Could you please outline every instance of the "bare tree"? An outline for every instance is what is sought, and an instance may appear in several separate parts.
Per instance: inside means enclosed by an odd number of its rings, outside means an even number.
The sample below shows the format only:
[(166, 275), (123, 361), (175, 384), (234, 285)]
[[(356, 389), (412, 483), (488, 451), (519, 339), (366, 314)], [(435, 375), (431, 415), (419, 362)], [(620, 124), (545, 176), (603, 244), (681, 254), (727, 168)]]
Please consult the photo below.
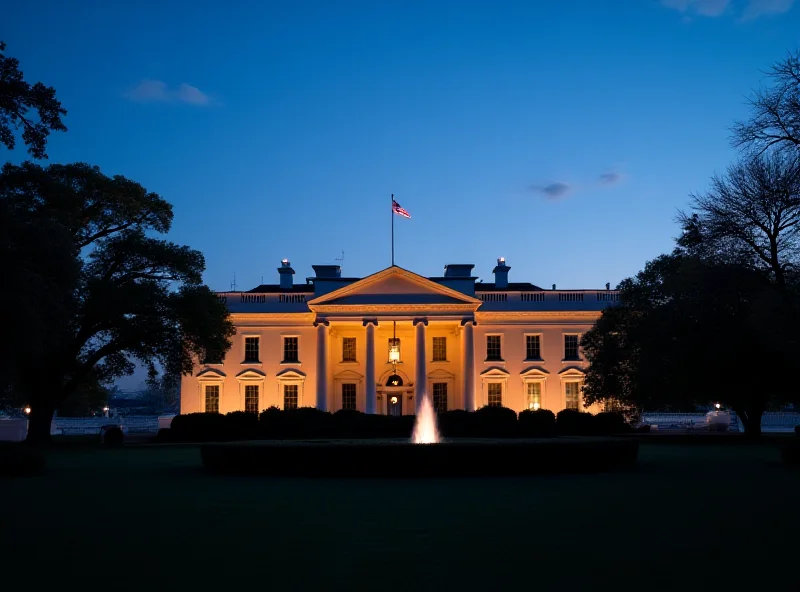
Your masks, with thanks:
[(744, 263), (767, 272), (780, 290), (786, 289), (788, 271), (796, 267), (800, 253), (800, 152), (793, 154), (783, 151), (771, 151), (750, 156), (730, 166), (725, 175), (712, 177), (710, 190), (705, 193), (691, 195), (693, 214), (681, 213), (678, 217), (684, 229), (683, 246), (692, 246), (701, 250), (704, 258), (714, 253), (731, 262)]
[(732, 129), (732, 141), (734, 146), (751, 149), (759, 155), (771, 148), (800, 152), (800, 51), (793, 53), (789, 53), (785, 59), (773, 65), (767, 73), (772, 85), (753, 92), (750, 102), (753, 112), (749, 120), (737, 122)]

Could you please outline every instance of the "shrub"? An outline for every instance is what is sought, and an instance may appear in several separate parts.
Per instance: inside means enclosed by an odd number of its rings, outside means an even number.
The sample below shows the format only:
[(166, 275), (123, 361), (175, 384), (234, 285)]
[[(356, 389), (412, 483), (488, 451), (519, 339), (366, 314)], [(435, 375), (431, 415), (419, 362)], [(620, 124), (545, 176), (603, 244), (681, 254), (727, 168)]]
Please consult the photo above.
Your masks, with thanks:
[(283, 411), (279, 408), (275, 406), (271, 406), (263, 411), (259, 415), (259, 433), (260, 437), (269, 438), (283, 438), (286, 431), (285, 426), (285, 422), (283, 418)]
[(565, 409), (558, 412), (556, 416), (557, 431), (561, 435), (589, 435), (593, 433), (594, 427), (593, 417), (591, 413), (578, 411), (570, 409)]
[(623, 414), (618, 412), (601, 412), (594, 416), (592, 421), (594, 425), (592, 432), (599, 435), (621, 434), (630, 432), (632, 427), (627, 423)]
[(175, 416), (171, 424), (171, 431), (173, 438), (177, 441), (218, 441), (227, 440), (225, 416), (218, 413), (191, 413), (189, 414), (182, 414)]
[(543, 409), (537, 410), (525, 410), (520, 413), (518, 419), (518, 431), (520, 436), (527, 437), (547, 437), (556, 435), (556, 416), (552, 411)]
[(167, 443), (173, 441), (173, 437), (171, 428), (160, 428), (156, 435), (156, 441), (162, 443)]
[(22, 443), (10, 442), (0, 442), (0, 477), (7, 477), (28, 476), (38, 474), (43, 472), (46, 463), (44, 455), (40, 451), (30, 447)]
[(473, 414), (464, 410), (457, 409), (440, 413), (437, 418), (439, 429), (441, 435), (448, 438), (461, 437), (469, 437), (474, 435), (474, 427)]
[(112, 425), (114, 426), (104, 426), (102, 440), (103, 444), (108, 447), (119, 447), (123, 444), (124, 435), (120, 426)]
[(516, 435), (517, 431), (517, 414), (511, 409), (503, 407), (493, 406), (484, 406), (475, 412), (473, 418), (475, 431), (474, 434), (478, 437), (512, 437)]
[(252, 412), (238, 411), (230, 412), (225, 415), (225, 423), (226, 439), (237, 440), (242, 440), (257, 439), (260, 433), (259, 424), (259, 418), (258, 414)]
[(330, 413), (311, 407), (302, 407), (295, 409), (287, 410), (283, 411), (282, 422), (283, 420), (283, 437), (292, 438), (322, 438), (331, 437), (333, 433), (332, 418)]
[(798, 425), (794, 427), (794, 432), (796, 436), (800, 436), (800, 425)]
[(333, 415), (333, 430), (335, 438), (360, 438), (362, 433), (366, 432), (366, 415), (358, 410), (348, 409), (342, 409), (337, 411)]

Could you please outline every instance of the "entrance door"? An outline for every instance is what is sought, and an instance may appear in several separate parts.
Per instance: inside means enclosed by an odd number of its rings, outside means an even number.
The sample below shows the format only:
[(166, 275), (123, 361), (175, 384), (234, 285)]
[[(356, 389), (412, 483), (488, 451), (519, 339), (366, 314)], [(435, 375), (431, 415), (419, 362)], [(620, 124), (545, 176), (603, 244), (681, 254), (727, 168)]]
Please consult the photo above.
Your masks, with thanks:
[(402, 411), (403, 397), (402, 393), (386, 393), (387, 415), (400, 416), (404, 413)]

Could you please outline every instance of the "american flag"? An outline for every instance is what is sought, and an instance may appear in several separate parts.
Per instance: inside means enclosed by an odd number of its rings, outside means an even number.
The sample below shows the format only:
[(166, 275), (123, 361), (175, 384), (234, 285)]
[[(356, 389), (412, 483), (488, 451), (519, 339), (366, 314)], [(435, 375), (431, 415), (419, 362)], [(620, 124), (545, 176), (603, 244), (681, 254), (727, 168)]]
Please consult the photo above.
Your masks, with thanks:
[(400, 206), (400, 204), (393, 199), (392, 202), (392, 209), (393, 213), (397, 214), (406, 218), (411, 218), (411, 216), (405, 209)]

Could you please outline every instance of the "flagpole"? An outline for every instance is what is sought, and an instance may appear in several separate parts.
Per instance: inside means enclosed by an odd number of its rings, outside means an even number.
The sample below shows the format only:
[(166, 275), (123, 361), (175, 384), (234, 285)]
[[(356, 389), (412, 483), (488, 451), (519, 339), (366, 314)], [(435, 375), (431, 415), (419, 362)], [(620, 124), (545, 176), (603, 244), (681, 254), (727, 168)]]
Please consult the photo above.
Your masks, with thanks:
[(391, 223), (391, 265), (394, 266), (394, 207), (394, 203), (393, 194), (391, 194), (391, 199), (392, 201), (390, 209)]

